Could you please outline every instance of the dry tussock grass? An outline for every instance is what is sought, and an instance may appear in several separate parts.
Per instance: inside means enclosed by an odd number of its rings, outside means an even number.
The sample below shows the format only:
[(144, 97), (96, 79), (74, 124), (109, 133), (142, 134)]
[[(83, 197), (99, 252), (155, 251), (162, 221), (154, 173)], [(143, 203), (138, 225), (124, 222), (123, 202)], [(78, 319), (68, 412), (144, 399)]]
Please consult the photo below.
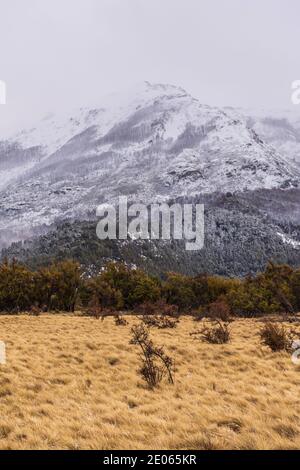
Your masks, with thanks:
[(175, 330), (151, 330), (151, 336), (156, 344), (165, 346), (166, 351), (176, 360), (175, 386), (163, 381), (158, 389), (148, 390), (138, 375), (139, 362), (137, 348), (129, 344), (131, 326), (138, 322), (135, 317), (128, 318), (128, 326), (117, 327), (113, 317), (100, 322), (88, 317), (56, 315), (43, 315), (39, 317), (27, 316), (0, 316), (0, 339), (7, 343), (7, 365), (0, 367), (0, 449), (223, 449), (298, 449), (300, 445), (300, 402), (299, 387), (300, 367), (293, 364), (287, 352), (274, 353), (260, 344), (259, 333), (261, 323), (251, 320), (238, 320), (232, 324), (232, 340), (230, 344), (216, 345), (200, 342), (189, 337), (196, 325), (191, 318), (183, 318)]

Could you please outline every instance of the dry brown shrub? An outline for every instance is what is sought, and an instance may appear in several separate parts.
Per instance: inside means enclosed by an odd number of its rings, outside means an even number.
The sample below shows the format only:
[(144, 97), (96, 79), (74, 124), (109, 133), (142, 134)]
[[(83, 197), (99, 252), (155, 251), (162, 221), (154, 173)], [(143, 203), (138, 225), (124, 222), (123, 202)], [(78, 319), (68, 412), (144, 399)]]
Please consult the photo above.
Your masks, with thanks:
[(259, 334), (262, 342), (264, 345), (269, 347), (273, 352), (280, 351), (284, 350), (290, 352), (292, 351), (293, 335), (291, 331), (286, 329), (283, 325), (279, 325), (278, 323), (273, 323), (269, 321), (265, 323)]
[(179, 319), (170, 318), (162, 315), (158, 316), (159, 315), (143, 315), (142, 320), (144, 324), (148, 327), (155, 327), (160, 329), (175, 328), (176, 328), (179, 321)]
[(208, 343), (215, 344), (223, 344), (228, 343), (231, 339), (231, 333), (229, 327), (229, 322), (222, 322), (217, 319), (212, 327), (206, 327), (201, 330), (191, 333), (191, 336), (195, 336), (197, 339), (201, 339)]
[(218, 300), (212, 303), (208, 306), (208, 317), (212, 319), (216, 319), (220, 320), (224, 322), (229, 322), (231, 318), (231, 313), (230, 308), (227, 302), (224, 298), (219, 298)]
[(169, 383), (174, 384), (174, 360), (165, 353), (162, 347), (155, 346), (149, 336), (149, 332), (142, 323), (135, 326), (131, 329), (132, 334), (132, 338), (129, 344), (138, 345), (141, 350), (140, 358), (142, 362), (139, 372), (150, 388), (157, 387), (165, 375), (167, 375)]
[(108, 308), (104, 308), (100, 305), (99, 300), (95, 297), (94, 297), (89, 304), (88, 308), (85, 310), (84, 315), (92, 317), (96, 319), (97, 320), (101, 319), (101, 321), (104, 321), (105, 317), (113, 315), (113, 311), (112, 310)]
[(37, 305), (33, 305), (30, 310), (30, 315), (35, 316), (40, 316), (40, 315), (42, 311)]
[(201, 321), (205, 318), (209, 318), (213, 320), (220, 320), (224, 322), (228, 322), (232, 321), (232, 313), (230, 308), (225, 298), (221, 296), (219, 299), (211, 303), (207, 306), (202, 306), (198, 309), (192, 312), (192, 316), (193, 316), (195, 321)]
[(126, 319), (123, 316), (117, 315), (114, 316), (115, 324), (117, 326), (124, 326), (128, 325), (128, 323)]

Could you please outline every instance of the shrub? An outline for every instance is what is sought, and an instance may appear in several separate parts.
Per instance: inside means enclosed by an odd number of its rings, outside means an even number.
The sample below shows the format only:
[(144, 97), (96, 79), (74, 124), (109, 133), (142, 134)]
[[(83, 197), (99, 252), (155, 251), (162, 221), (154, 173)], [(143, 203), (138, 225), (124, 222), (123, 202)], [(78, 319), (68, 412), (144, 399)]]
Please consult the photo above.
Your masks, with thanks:
[(33, 305), (30, 309), (30, 315), (38, 317), (36, 316), (40, 316), (41, 312), (41, 310), (37, 305)]
[(154, 314), (150, 315), (143, 315), (142, 318), (142, 322), (148, 327), (157, 327), (160, 323), (159, 317), (157, 315), (153, 315)]
[(270, 322), (266, 322), (260, 332), (260, 336), (262, 343), (270, 348), (273, 352), (285, 350), (291, 353), (293, 340), (292, 333), (289, 331), (282, 325)]
[(199, 307), (199, 308), (192, 311), (191, 310), (191, 314), (192, 316), (194, 321), (199, 322), (203, 320), (206, 317), (207, 313), (206, 314), (207, 310), (205, 307)]
[(191, 333), (191, 336), (195, 336), (209, 343), (216, 344), (224, 344), (229, 342), (231, 338), (231, 334), (229, 328), (229, 323), (224, 323), (220, 321), (216, 321), (212, 327), (206, 327), (199, 331)]
[(180, 320), (176, 318), (176, 319), (172, 318), (162, 315), (143, 315), (142, 320), (145, 325), (149, 327), (156, 327), (160, 329), (172, 328), (176, 328), (177, 325), (179, 321)]
[(159, 323), (158, 327), (159, 329), (163, 329), (172, 328), (170, 329), (176, 328), (179, 322), (179, 320), (180, 319), (176, 318), (177, 319), (171, 318), (163, 315), (159, 317)]
[(219, 298), (219, 299), (212, 303), (208, 305), (208, 314), (209, 318), (216, 319), (218, 319), (224, 322), (229, 322), (230, 320), (231, 311), (229, 306), (225, 298)]
[(101, 321), (104, 321), (105, 317), (110, 316), (111, 316), (113, 312), (110, 308), (105, 308), (101, 306), (97, 297), (93, 297), (89, 304), (87, 309), (85, 310), (84, 311), (84, 315), (92, 317), (98, 320), (101, 318)]
[(230, 323), (231, 319), (231, 310), (225, 297), (221, 297), (215, 301), (211, 303), (206, 307), (200, 307), (192, 312), (192, 315), (195, 321), (201, 321), (205, 318), (208, 318)]
[(114, 316), (115, 324), (117, 326), (125, 326), (129, 323), (127, 321), (124, 317), (117, 315)]
[(99, 303), (99, 301), (97, 297), (94, 297), (90, 302), (89, 306), (86, 312), (85, 312), (87, 315), (99, 320), (102, 315), (102, 309)]
[(157, 387), (165, 375), (167, 375), (169, 383), (174, 384), (174, 379), (173, 375), (174, 371), (174, 361), (164, 352), (163, 348), (155, 346), (149, 337), (149, 333), (143, 324), (132, 327), (132, 338), (129, 344), (138, 345), (141, 350), (140, 358), (142, 362), (139, 372), (150, 388)]

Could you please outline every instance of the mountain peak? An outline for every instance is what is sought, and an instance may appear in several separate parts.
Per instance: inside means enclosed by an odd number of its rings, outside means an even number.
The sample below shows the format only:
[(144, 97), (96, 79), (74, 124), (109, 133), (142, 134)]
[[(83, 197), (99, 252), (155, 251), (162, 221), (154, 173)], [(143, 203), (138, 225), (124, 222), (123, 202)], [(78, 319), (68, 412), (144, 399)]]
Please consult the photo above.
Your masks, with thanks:
[(155, 91), (159, 93), (172, 94), (179, 94), (188, 95), (187, 91), (183, 88), (182, 87), (171, 84), (159, 83), (152, 83), (148, 81), (144, 81), (144, 86), (145, 84), (146, 89)]

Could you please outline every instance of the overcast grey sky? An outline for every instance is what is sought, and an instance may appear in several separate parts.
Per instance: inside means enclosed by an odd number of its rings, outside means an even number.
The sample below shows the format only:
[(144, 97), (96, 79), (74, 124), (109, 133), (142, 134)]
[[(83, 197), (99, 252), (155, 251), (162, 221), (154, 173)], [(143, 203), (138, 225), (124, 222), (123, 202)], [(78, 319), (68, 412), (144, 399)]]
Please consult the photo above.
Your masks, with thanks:
[(51, 110), (66, 109), (78, 106), (98, 104), (101, 96), (127, 87), (142, 80), (180, 85), (204, 103), (247, 107), (290, 108), (291, 82), (300, 78), (300, 0), (0, 0), (0, 79), (7, 81), (7, 106), (0, 106), (0, 130), (20, 126)]

